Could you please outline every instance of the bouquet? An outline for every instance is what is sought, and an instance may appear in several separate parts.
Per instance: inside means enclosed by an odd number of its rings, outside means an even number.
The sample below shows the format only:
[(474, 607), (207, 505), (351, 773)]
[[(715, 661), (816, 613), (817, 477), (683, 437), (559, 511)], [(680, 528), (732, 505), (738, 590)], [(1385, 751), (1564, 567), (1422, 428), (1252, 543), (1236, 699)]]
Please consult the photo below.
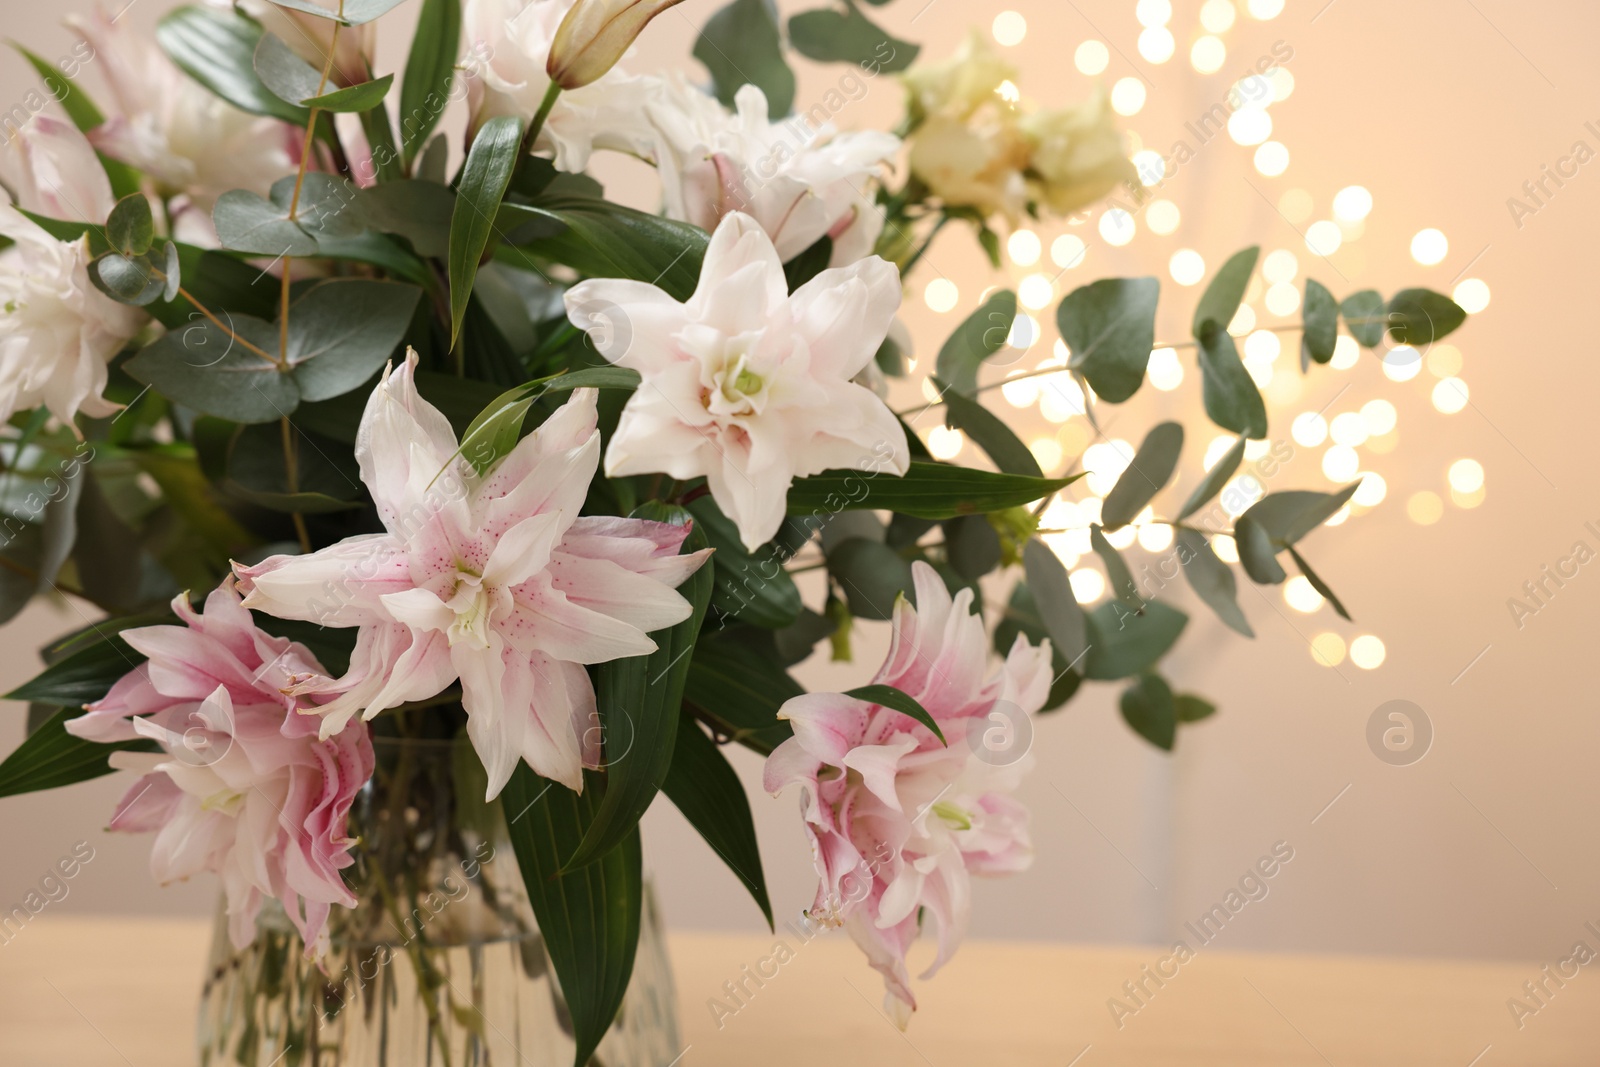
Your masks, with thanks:
[[(1017, 368), (1039, 325), (1002, 286), (930, 351), (896, 321), (903, 290), (936, 232), (954, 222), (999, 266), (1000, 234), (1039, 216), (1083, 218), (1105, 200), (1136, 214), (1147, 196), (1103, 95), (1067, 109), (1029, 103), (1016, 70), (975, 34), (955, 57), (927, 62), (850, 0), (778, 19), (768, 0), (735, 0), (711, 16), (694, 49), (706, 72), (629, 70), (632, 41), (675, 0), (425, 0), (403, 72), (372, 68), (374, 33), (399, 0), (246, 0), (174, 9), (148, 41), (103, 15), (72, 22), (81, 44), (57, 63), (23, 50), (50, 90), (5, 144), (0, 232), (0, 416), (6, 424), (0, 611), (9, 620), (35, 595), (94, 605), (102, 616), (45, 647), (46, 670), (10, 695), (34, 703), (34, 730), (0, 767), (0, 796), (61, 786), (125, 768), (138, 773), (110, 828), (153, 833), (156, 878), (221, 875), (231, 942), (252, 944), (264, 906), (282, 908), (307, 959), (325, 960), (338, 915), (355, 906), (353, 806), (391, 776), (380, 743), (399, 736), (459, 743), (450, 801), (501, 821), (567, 1007), (579, 1064), (617, 1017), (640, 933), (639, 817), (664, 791), (773, 920), (748, 804), (722, 748), (736, 743), (765, 756), (765, 788), (792, 796), (821, 877), (806, 922), (845, 929), (885, 981), (885, 1011), (903, 1027), (917, 1004), (906, 954), (921, 932), (937, 939), (930, 974), (954, 955), (969, 921), (971, 880), (1029, 866), (1028, 813), (1015, 798), (1036, 716), (1062, 707), (1085, 682), (1117, 683), (1129, 726), (1164, 750), (1214, 706), (1166, 680), (1159, 666), (1187, 627), (1176, 573), (1223, 625), (1251, 637), (1237, 582), (1283, 583), (1288, 563), (1345, 614), (1298, 546), (1357, 490), (1265, 492), (1240, 466), (1267, 446), (1268, 410), (1232, 336), (1258, 250), (1227, 258), (1194, 306), (1190, 339), (1157, 343), (1157, 278), (1102, 278), (1059, 299), (1057, 355)], [(1205, 417), (1235, 438), (1174, 505), (1152, 504), (1178, 473), (1186, 428), (1164, 421), (1080, 485), (1079, 457), (1028, 448), (986, 398), (1020, 380), (1074, 404), (1088, 422), (1139, 392), (1158, 346), (1194, 354)], [(1305, 374), (1348, 345), (1427, 344), (1461, 325), (1462, 308), (1430, 290), (1335, 295), (1307, 278), (1294, 332)], [(855, 620), (887, 620), (893, 645), (848, 693), (805, 692), (790, 670), (819, 651), (849, 660)], [(596, 152), (628, 153), (655, 166), (662, 212), (626, 209), (585, 172)], [(836, 130), (841, 104), (875, 78), (899, 78), (907, 106), (895, 132)], [(794, 55), (844, 72), (814, 106), (796, 105)], [(1080, 606), (1071, 571), (1094, 556), (1110, 581), (1104, 604)], [(1134, 528), (1152, 530), (1157, 576), (1112, 544)], [(964, 464), (934, 458), (933, 439), (972, 443)], [(440, 129), (447, 107), (465, 101), (465, 128)], [(809, 603), (795, 574), (825, 578)]]

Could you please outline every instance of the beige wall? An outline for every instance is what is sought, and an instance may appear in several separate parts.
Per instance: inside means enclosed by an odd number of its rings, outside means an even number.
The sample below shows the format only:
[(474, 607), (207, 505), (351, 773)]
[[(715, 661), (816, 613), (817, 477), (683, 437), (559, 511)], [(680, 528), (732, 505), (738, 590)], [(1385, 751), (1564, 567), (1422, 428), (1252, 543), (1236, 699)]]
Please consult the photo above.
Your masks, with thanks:
[[(1593, 352), (1594, 262), (1600, 239), (1600, 164), (1585, 168), (1519, 229), (1505, 201), (1580, 138), (1600, 147), (1583, 122), (1600, 117), (1592, 44), (1600, 33), (1600, 10), (1583, 3), (1333, 0), (1290, 0), (1286, 13), (1266, 25), (1243, 18), (1227, 35), (1233, 72), (1282, 39), (1294, 47), (1295, 95), (1272, 111), (1293, 162), (1277, 180), (1254, 174), (1248, 150), (1222, 140), (1207, 146), (1165, 190), (1185, 213), (1179, 233), (1114, 249), (1091, 237), (1089, 261), (1073, 275), (1161, 273), (1175, 247), (1197, 247), (1212, 264), (1247, 242), (1295, 249), (1305, 271), (1313, 259), (1271, 202), (1292, 185), (1308, 189), (1324, 217), (1333, 191), (1356, 182), (1377, 200), (1364, 236), (1310, 271), (1338, 292), (1420, 283), (1444, 290), (1466, 268), (1492, 286), (1493, 305), (1458, 335), (1473, 406), (1447, 417), (1429, 407), (1430, 376), (1389, 383), (1369, 358), (1353, 371), (1314, 374), (1297, 404), (1275, 412), (1274, 436), (1284, 437), (1294, 411), (1387, 396), (1400, 409), (1399, 450), (1367, 461), (1389, 482), (1389, 499), (1365, 516), (1310, 538), (1311, 554), (1360, 622), (1293, 613), (1276, 594), (1242, 596), (1259, 636), (1252, 645), (1219, 628), (1202, 609), (1169, 674), (1217, 700), (1215, 720), (1183, 732), (1176, 756), (1158, 755), (1119, 722), (1113, 688), (1098, 686), (1037, 726), (1035, 772), (1025, 791), (1036, 821), (1037, 867), (1025, 877), (979, 886), (973, 930), (982, 935), (1104, 941), (1164, 940), (1218, 899), (1274, 841), (1289, 841), (1296, 857), (1223, 937), (1229, 947), (1553, 959), (1565, 954), (1586, 919), (1600, 919), (1600, 869), (1591, 846), (1596, 799), (1595, 622), (1600, 615), (1600, 565), (1588, 566), (1519, 631), (1505, 601), (1580, 539), (1600, 548), (1583, 523), (1600, 518), (1592, 431), (1599, 374)], [(155, 912), (206, 906), (211, 886), (156, 891), (143, 868), (146, 843), (98, 833), (121, 785), (105, 780), (71, 790), (0, 801), (0, 902), (9, 902), (79, 838), (91, 838), (100, 855), (74, 884), (68, 909)], [(1017, 55), (1028, 96), (1067, 101), (1087, 91), (1069, 56), (1086, 35), (1115, 45), (1110, 76), (1127, 75), (1138, 31), (1132, 0), (1012, 1), (1033, 26)], [(670, 920), (683, 926), (757, 928), (757, 911), (674, 811), (658, 804), (648, 817), (650, 856)], [(804, 905), (814, 884), (791, 797), (769, 801), (758, 792), (758, 761), (743, 757), (776, 904), (787, 914)], [(1142, 62), (1152, 100), (1128, 126), (1162, 148), (1224, 91), (1224, 79)], [(1421, 704), (1437, 730), (1432, 752), (1414, 767), (1388, 767), (1368, 749), (1364, 728), (1375, 707), (1397, 697)], [(903, 0), (874, 14), (939, 55), (998, 8), (965, 0), (917, 0)], [(1407, 520), (1403, 501), (1418, 489), (1444, 490), (1444, 467), (1467, 455), (1488, 469), (1487, 502), (1425, 528)], [(4, 630), (0, 684), (27, 676), (32, 648), (75, 617), (41, 605)], [(1307, 640), (1326, 629), (1382, 636), (1389, 659), (1376, 671), (1318, 666)], [(711, 0), (690, 0), (653, 27), (638, 65), (657, 57), (689, 67), (687, 47)], [(967, 308), (981, 287), (999, 282), (954, 226), (926, 262), (961, 285)], [(53, 56), (68, 45), (53, 21), (81, 5), (8, 5), (5, 33)], [(1175, 395), (1143, 396), (1115, 432), (1133, 438), (1159, 416), (1180, 413), (1199, 429), (1196, 379)], [(891, 122), (897, 90), (885, 79), (837, 116), (844, 127)], [(802, 672), (810, 684), (861, 684), (882, 647), (882, 634), (865, 641), (859, 669), (812, 663)], [(906, 317), (927, 353), (954, 324), (919, 304), (926, 273), (914, 283)], [(1406, 253), (1412, 233), (1439, 226), (1452, 242), (1443, 265), (1419, 268)], [(1275, 487), (1326, 487), (1314, 450), (1301, 450)], [(1178, 337), (1196, 294), (1165, 283), (1163, 334)], [(653, 196), (640, 167), (608, 168), (618, 195), (648, 205)], [(20, 60), (0, 63), (0, 100), (19, 98), (31, 82)], [(1174, 0), (1181, 50), (1193, 35), (1197, 1)], [(802, 75), (801, 109), (833, 83), (826, 69)], [(127, 19), (148, 26), (166, 0), (139, 0)], [(20, 737), (21, 708), (0, 724), (0, 749)], [(1019, 430), (1044, 431), (1037, 414), (1016, 414)], [(403, 42), (385, 39), (384, 54), (403, 55)]]

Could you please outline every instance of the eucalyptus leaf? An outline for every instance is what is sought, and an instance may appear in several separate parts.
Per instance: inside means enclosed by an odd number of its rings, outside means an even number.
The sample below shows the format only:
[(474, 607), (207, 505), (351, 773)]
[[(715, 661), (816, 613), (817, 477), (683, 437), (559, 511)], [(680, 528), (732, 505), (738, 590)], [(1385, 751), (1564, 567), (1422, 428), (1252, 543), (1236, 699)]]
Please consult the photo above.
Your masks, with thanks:
[(358, 113), (368, 111), (382, 103), (393, 81), (393, 74), (377, 78), (303, 100), (306, 105), (320, 110), (339, 113)]
[(1082, 659), (1088, 644), (1086, 616), (1073, 594), (1067, 570), (1053, 551), (1040, 540), (1030, 539), (1024, 548), (1023, 559), (1026, 582), (1045, 632), (1068, 666), (1076, 668)]
[(766, 96), (770, 120), (777, 120), (790, 112), (795, 97), (796, 77), (784, 60), (777, 9), (772, 0), (732, 0), (708, 20), (695, 42), (691, 54), (707, 68), (711, 76), (716, 97), (725, 107), (734, 108), (736, 91), (746, 83), (756, 84)]
[(1119, 601), (1111, 600), (1087, 615), (1089, 647), (1081, 669), (1086, 678), (1097, 680), (1112, 680), (1129, 677), (1150, 669), (1176, 642), (1189, 620), (1186, 614), (1160, 601), (1145, 601), (1143, 612), (1135, 612)]
[(1400, 291), (1387, 303), (1387, 327), (1390, 335), (1396, 342), (1423, 348), (1450, 334), (1464, 322), (1467, 316), (1465, 310), (1447, 296), (1423, 288), (1413, 288)]
[(362, 214), (373, 229), (407, 238), (420, 256), (442, 257), (448, 254), (451, 223), (455, 208), (456, 195), (448, 186), (421, 179), (402, 179), (376, 185), (361, 192)]
[(1267, 417), (1264, 402), (1254, 382), (1240, 360), (1232, 337), (1223, 329), (1218, 328), (1211, 331), (1199, 341), (1199, 360), (1203, 381), (1202, 393), (1205, 410), (1213, 423), (1252, 439), (1260, 439), (1266, 437)]
[(1233, 534), (1241, 564), (1249, 577), (1258, 584), (1280, 584), (1288, 577), (1276, 558), (1277, 548), (1265, 528), (1251, 517), (1248, 511), (1236, 520)]
[(1061, 336), (1071, 352), (1069, 365), (1086, 379), (1099, 397), (1110, 403), (1121, 403), (1133, 396), (1143, 382), (1154, 341), (1154, 322), (1159, 296), (1159, 281), (1152, 277), (1103, 279), (1077, 289), (1063, 299), (1057, 310), (1057, 321)]
[(359, 25), (372, 21), (398, 6), (405, 0), (341, 0), (336, 4), (327, 5), (318, 3), (314, 0), (271, 0), (275, 5), (338, 22), (348, 26)]
[(850, 538), (835, 546), (827, 555), (828, 572), (844, 592), (852, 613), (856, 617), (878, 620), (890, 620), (897, 597), (911, 589), (913, 582), (910, 563), (884, 543), (863, 538)]
[(1169, 481), (1177, 465), (1184, 439), (1184, 430), (1180, 423), (1168, 421), (1158, 424), (1149, 431), (1129, 464), (1105, 498), (1102, 510), (1102, 522), (1106, 529), (1117, 529), (1132, 521)]
[(1348, 621), (1353, 621), (1348, 611), (1332, 590), (1293, 546), (1289, 545), (1287, 550), (1301, 572), (1316, 591), (1329, 602), (1339, 616)]
[(1242, 434), (1210, 470), (1192, 493), (1178, 513), (1178, 521), (1184, 520), (1204, 506), (1219, 493), (1238, 468), (1243, 458), (1248, 439)]
[(154, 239), (154, 225), (149, 202), (141, 192), (119, 199), (106, 220), (106, 236), (114, 250), (126, 256), (138, 257), (149, 251)]
[(1259, 247), (1253, 246), (1234, 254), (1224, 263), (1208, 285), (1195, 311), (1192, 330), (1193, 336), (1203, 342), (1209, 334), (1226, 331), (1240, 305), (1259, 256)]
[(1292, 490), (1267, 494), (1243, 513), (1260, 525), (1276, 545), (1294, 544), (1321, 525), (1349, 501), (1361, 483), (1359, 479), (1335, 493), (1301, 490)]
[(846, 3), (843, 10), (824, 8), (802, 12), (790, 18), (788, 25), (789, 40), (794, 49), (808, 58), (823, 62), (843, 62), (862, 66), (873, 65), (878, 72), (894, 73), (903, 70), (912, 63), (920, 50), (918, 46), (889, 35), (864, 15), (852, 4)]
[(134, 306), (145, 306), (163, 297), (167, 287), (167, 282), (163, 271), (156, 266), (148, 255), (129, 257), (110, 251), (92, 262), (90, 273), (91, 280), (99, 290), (119, 302)]
[(275, 34), (263, 32), (255, 47), (252, 59), (252, 67), (262, 84), (273, 94), (289, 104), (302, 105), (307, 99), (317, 96), (325, 86), (322, 73), (298, 54)]
[(949, 387), (936, 376), (933, 380), (945, 404), (947, 425), (962, 431), (985, 452), (1002, 472), (1039, 478), (1044, 478), (1044, 473), (1032, 453), (1006, 424), (977, 400)]
[(1090, 545), (1106, 570), (1108, 586), (1113, 596), (1136, 612), (1142, 610), (1144, 602), (1131, 571), (1119, 552), (1105, 537), (1101, 526), (1095, 524), (1090, 527)]
[(1003, 550), (998, 531), (985, 515), (971, 515), (945, 521), (944, 526), (944, 540), (947, 560), (956, 573), (966, 581), (976, 581), (996, 568), (1002, 562)]
[(1373, 348), (1381, 342), (1388, 322), (1385, 302), (1377, 290), (1361, 290), (1345, 298), (1340, 306), (1340, 312), (1351, 335), (1364, 347)]
[(1017, 313), (1017, 298), (1015, 292), (1003, 288), (990, 296), (988, 300), (962, 322), (940, 349), (936, 363), (936, 375), (957, 391), (968, 397), (976, 394), (978, 370), (982, 363), (1005, 346)]
[(226, 329), (208, 320), (200, 320), (183, 329), (168, 332), (135, 355), (124, 366), (130, 376), (156, 389), (166, 398), (206, 414), (243, 423), (271, 422), (294, 411), (301, 396), (293, 375), (281, 372), (274, 358), (280, 344), (276, 326), (250, 316), (231, 315)]
[(1215, 706), (1202, 698), (1189, 694), (1179, 694), (1174, 697), (1174, 705), (1178, 722), (1185, 723), (1201, 721), (1213, 714), (1216, 710)]
[(1237, 580), (1231, 568), (1217, 556), (1205, 535), (1195, 529), (1181, 528), (1176, 533), (1180, 564), (1191, 588), (1218, 616), (1229, 627), (1244, 636), (1254, 638), (1254, 632), (1237, 602)]
[(395, 354), (408, 329), (421, 294), (417, 288), (400, 283), (362, 279), (332, 279), (316, 284), (290, 306), (287, 357), (303, 401), (327, 400), (363, 385)]
[(1332, 359), (1337, 340), (1339, 307), (1330, 290), (1314, 279), (1306, 278), (1302, 312), (1302, 353), (1305, 358), (1320, 364), (1326, 364)]
[(1177, 711), (1172, 690), (1158, 674), (1146, 673), (1120, 695), (1119, 705), (1123, 718), (1134, 731), (1151, 743), (1164, 750), (1172, 751), (1176, 740)]

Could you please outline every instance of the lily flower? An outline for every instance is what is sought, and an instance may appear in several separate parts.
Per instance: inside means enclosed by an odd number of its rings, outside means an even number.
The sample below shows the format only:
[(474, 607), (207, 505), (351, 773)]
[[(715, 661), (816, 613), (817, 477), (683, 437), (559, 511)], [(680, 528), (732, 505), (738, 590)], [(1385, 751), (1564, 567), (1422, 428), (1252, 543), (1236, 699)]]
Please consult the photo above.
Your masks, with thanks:
[[(841, 693), (813, 692), (788, 700), (778, 714), (794, 723), (794, 735), (775, 749), (767, 760), (763, 784), (773, 794), (798, 783), (804, 824), (821, 880), (809, 919), (845, 928), (886, 981), (885, 1010), (903, 1029), (916, 1005), (905, 957), (925, 918), (937, 927), (938, 955), (921, 978), (929, 978), (954, 954), (967, 928), (971, 905), (970, 876), (1007, 874), (1027, 868), (1032, 859), (1026, 809), (1010, 795), (1029, 766), (1027, 720), (1045, 704), (1051, 682), (1052, 654), (1048, 640), (1035, 647), (1020, 633), (1000, 670), (985, 678), (988, 645), (982, 619), (971, 612), (973, 593), (965, 587), (953, 598), (932, 566), (913, 563), (916, 606), (901, 597), (894, 608), (892, 647), (872, 682), (892, 686), (917, 699), (935, 721), (949, 744), (903, 713)], [(1009, 739), (997, 748), (991, 740), (998, 731)]]
[(322, 736), (334, 735), (357, 713), (369, 719), (388, 708), (434, 697), (459, 679), (469, 735), (489, 775), (488, 798), (496, 797), (522, 758), (540, 774), (581, 792), (583, 766), (597, 766), (601, 754), (594, 693), (585, 665), (652, 653), (657, 646), (647, 634), (689, 618), (692, 606), (674, 589), (702, 564), (710, 551), (678, 555), (689, 528), (644, 520), (579, 514), (601, 456), (595, 389), (582, 389), (481, 477), (459, 460), (456, 436), (443, 415), (416, 392), (414, 352), (372, 392), (358, 431), (355, 453), (386, 532), (353, 537), (308, 555), (276, 555), (254, 566), (235, 565), (247, 606), (275, 616), (359, 629), (348, 673), (339, 680), (312, 679), (291, 690), (298, 695), (332, 694), (334, 698), (307, 711), (323, 716)]
[(613, 477), (660, 471), (678, 479), (706, 478), (710, 493), (752, 550), (774, 537), (783, 520), (791, 481), (835, 467), (902, 474), (910, 467), (906, 432), (874, 391), (852, 380), (872, 361), (890, 327), (901, 298), (898, 270), (875, 255), (820, 273), (790, 294), (775, 244), (755, 218), (735, 211), (722, 219), (709, 242), (696, 292), (682, 304), (654, 285), (632, 280), (592, 279), (579, 283), (564, 294), (570, 321), (587, 331), (605, 359), (640, 372), (643, 384), (628, 401), (606, 451), (606, 474)]

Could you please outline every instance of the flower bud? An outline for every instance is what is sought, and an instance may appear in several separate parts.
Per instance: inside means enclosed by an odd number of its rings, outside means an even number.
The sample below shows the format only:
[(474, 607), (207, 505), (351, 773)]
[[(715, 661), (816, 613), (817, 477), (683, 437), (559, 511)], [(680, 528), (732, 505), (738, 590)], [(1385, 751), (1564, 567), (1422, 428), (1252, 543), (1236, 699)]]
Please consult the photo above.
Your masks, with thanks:
[(567, 90), (579, 88), (597, 80), (613, 67), (652, 18), (682, 0), (577, 0), (559, 25), (548, 56), (547, 72), (552, 81)]

